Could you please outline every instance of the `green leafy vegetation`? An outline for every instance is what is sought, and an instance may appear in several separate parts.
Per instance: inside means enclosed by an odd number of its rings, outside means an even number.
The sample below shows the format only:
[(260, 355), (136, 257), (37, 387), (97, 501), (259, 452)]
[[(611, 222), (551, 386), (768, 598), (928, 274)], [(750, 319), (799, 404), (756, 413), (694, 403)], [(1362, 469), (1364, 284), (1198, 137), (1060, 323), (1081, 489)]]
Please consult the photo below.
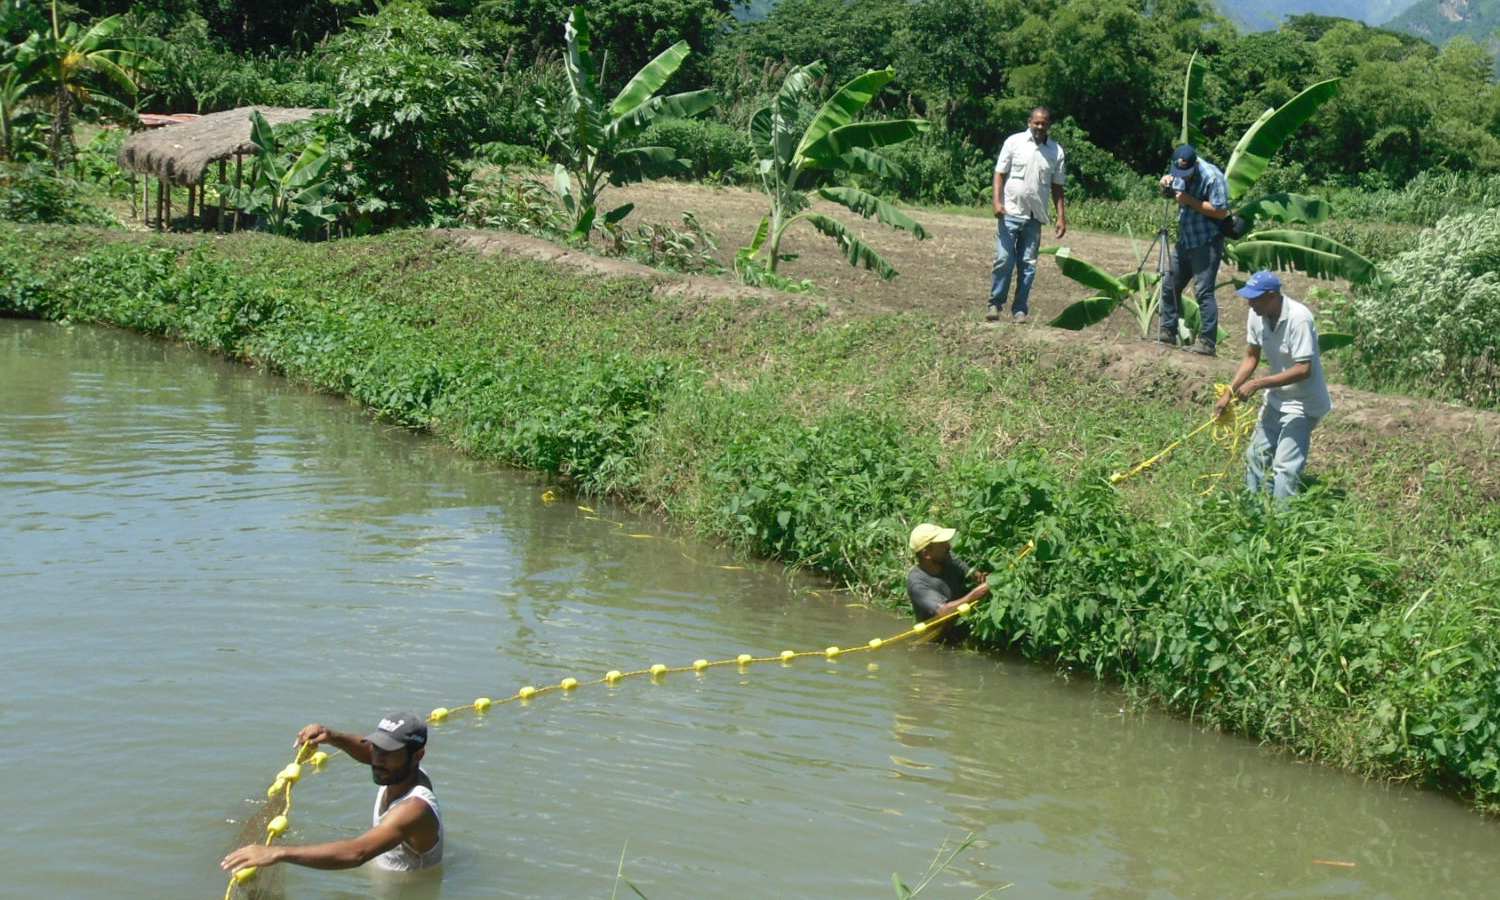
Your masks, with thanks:
[(220, 188), (229, 203), (248, 214), (263, 217), (270, 232), (281, 235), (303, 234), (336, 221), (343, 205), (329, 198), (332, 184), (330, 173), (332, 161), (325, 135), (317, 130), (302, 129), (304, 139), (299, 146), (283, 147), (275, 131), (258, 109), (250, 114), (252, 123), (251, 138), (256, 150), (246, 185), (240, 189), (225, 185)]
[(1500, 336), (1494, 315), (1500, 308), (1500, 211), (1485, 210), (1447, 218), (1423, 233), (1413, 247), (1387, 263), (1383, 290), (1358, 288), (1333, 310), (1339, 327), (1356, 335), (1344, 372), (1352, 382), (1375, 390), (1405, 391), (1490, 409), (1500, 409)]
[[(690, 53), (686, 42), (679, 41), (641, 68), (611, 101), (607, 101), (598, 85), (597, 63), (591, 50), (592, 37), (584, 7), (578, 6), (570, 14), (565, 32), (566, 51), (564, 58), (570, 92), (565, 102), (553, 108), (542, 102), (553, 129), (554, 145), (560, 158), (555, 167), (555, 191), (570, 218), (572, 240), (585, 240), (595, 225), (598, 200), (606, 184), (618, 185), (687, 170), (670, 147), (635, 145), (635, 139), (659, 118), (690, 117), (710, 108), (717, 100), (712, 91), (704, 90), (661, 96), (657, 94)], [(602, 223), (616, 225), (632, 210), (628, 204), (605, 213)]]
[[(470, 453), (539, 470), (584, 494), (610, 493), (664, 511), (685, 529), (844, 580), (867, 596), (899, 604), (909, 526), (931, 518), (960, 526), (969, 560), (997, 574), (973, 630), (986, 644), (1120, 681), (1147, 701), (1361, 771), (1446, 788), (1500, 809), (1500, 650), (1491, 599), (1500, 587), (1496, 485), (1500, 448), (1484, 444), (1455, 461), (1436, 435), (1368, 439), (1283, 515), (1223, 494), (1206, 500), (1170, 487), (1110, 487), (1104, 473), (1126, 467), (1176, 438), (1205, 411), (1126, 401), (1159, 395), (1166, 370), (1102, 384), (1089, 354), (1047, 355), (1024, 341), (976, 346), (968, 328), (915, 315), (845, 317), (820, 301), (707, 298), (655, 292), (648, 283), (573, 276), (522, 260), (477, 258), (410, 227), (460, 222), (562, 239), (592, 233), (607, 251), (683, 271), (711, 270), (712, 238), (696, 224), (623, 226), (626, 210), (598, 211), (604, 186), (663, 172), (765, 187), (772, 210), (736, 262), (741, 278), (785, 290), (816, 291), (779, 273), (781, 234), (803, 219), (838, 241), (851, 262), (894, 274), (851, 228), (811, 207), (815, 197), (920, 235), (921, 226), (887, 197), (985, 208), (994, 151), (1037, 103), (1051, 106), (1073, 165), (1069, 215), (1075, 228), (1154, 234), (1162, 213), (1151, 187), (1177, 137), (1226, 165), (1243, 206), (1268, 227), (1237, 244), (1240, 262), (1343, 275), (1353, 286), (1319, 305), (1354, 341), (1332, 361), (1351, 383), (1496, 407), (1496, 344), (1500, 102), (1491, 56), (1469, 40), (1443, 47), (1327, 16), (1296, 16), (1271, 34), (1240, 35), (1198, 0), (1009, 3), (983, 0), (785, 0), (729, 28), (723, 0), (598, 1), (583, 14), (560, 0), (508, 0), (471, 4), (146, 0), (120, 15), (116, 4), (0, 4), (0, 215), (17, 222), (104, 223), (96, 198), (134, 196), (112, 161), (120, 131), (72, 151), (73, 120), (129, 119), (141, 108), (207, 111), (255, 103), (329, 106), (325, 124), (255, 133), (261, 152), (238, 202), (278, 231), (359, 236), (318, 245), (253, 234), (206, 240), (36, 226), (0, 230), (0, 314), (109, 323), (193, 344), (356, 399), (389, 421), (436, 432)], [(1097, 294), (1075, 310), (1083, 323), (1124, 302), (1148, 329), (1156, 284), (1150, 275), (1118, 277), (1059, 252), (1064, 271)], [(1219, 470), (1205, 448), (1180, 448), (1162, 479)], [(1028, 540), (1037, 552), (1009, 567)], [(661, 97), (670, 77), (687, 90)]]
[[(993, 575), (994, 599), (977, 613), (973, 630), (989, 645), (1120, 681), (1144, 700), (1338, 764), (1460, 792), (1489, 809), (1500, 803), (1500, 629), (1491, 600), (1500, 588), (1500, 518), (1494, 484), (1455, 478), (1429, 438), (1369, 440), (1284, 513), (1227, 492), (1204, 499), (1170, 485), (1224, 464), (1215, 449), (1187, 445), (1150, 481), (1115, 489), (1105, 475), (1153, 452), (1206, 413), (1121, 401), (1151, 386), (1101, 385), (1088, 354), (1046, 361), (1028, 344), (973, 346), (967, 328), (914, 315), (836, 316), (812, 300), (767, 316), (756, 301), (652, 293), (649, 283), (563, 273), (536, 262), (476, 256), (417, 231), (314, 245), (254, 234), (204, 243), (13, 227), (0, 232), (0, 313), (111, 323), (188, 342), (357, 399), (389, 421), (429, 430), (482, 457), (542, 470), (584, 494), (609, 492), (664, 511), (682, 528), (842, 579), (879, 601), (901, 605), (906, 531), (930, 518), (960, 527), (964, 556)], [(1474, 220), (1457, 233), (1493, 234), (1494, 222)], [(1500, 464), (1494, 447), (1476, 468)], [(1010, 567), (1028, 540), (1037, 550)]]
[(817, 86), (827, 73), (820, 61), (790, 71), (770, 104), (755, 112), (750, 124), (751, 141), (760, 157), (756, 166), (760, 185), (770, 200), (771, 214), (763, 219), (750, 245), (737, 256), (736, 269), (748, 283), (764, 283), (766, 274), (775, 277), (780, 263), (788, 259), (779, 250), (787, 229), (802, 220), (837, 242), (851, 265), (862, 265), (885, 279), (895, 278), (897, 271), (845, 224), (812, 208), (812, 195), (922, 239), (928, 236), (921, 224), (894, 205), (856, 187), (819, 185), (818, 181), (842, 172), (890, 177), (898, 168), (880, 152), (881, 148), (899, 144), (931, 129), (927, 122), (915, 119), (855, 121), (896, 74), (890, 69), (867, 71), (833, 92), (814, 110)]

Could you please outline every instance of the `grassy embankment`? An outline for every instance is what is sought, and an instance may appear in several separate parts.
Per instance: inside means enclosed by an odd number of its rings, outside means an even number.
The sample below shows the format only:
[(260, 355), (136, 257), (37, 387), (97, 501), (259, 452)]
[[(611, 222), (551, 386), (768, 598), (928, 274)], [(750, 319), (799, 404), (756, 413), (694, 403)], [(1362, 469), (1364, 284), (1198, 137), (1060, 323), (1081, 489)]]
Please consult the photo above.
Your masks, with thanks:
[[(1194, 475), (1223, 468), (1222, 452), (1201, 444), (1185, 447), (1160, 472), (1116, 490), (1106, 480), (1203, 421), (1206, 408), (1154, 397), (1153, 385), (1099, 380), (1097, 359), (1044, 350), (1038, 341), (975, 341), (972, 327), (915, 315), (847, 316), (816, 301), (657, 296), (646, 281), (599, 279), (514, 259), (478, 258), (420, 232), (310, 246), (259, 236), (163, 239), (58, 229), (0, 231), (0, 314), (105, 322), (194, 344), (357, 399), (394, 422), (435, 432), (470, 453), (548, 472), (586, 493), (608, 493), (666, 512), (679, 527), (840, 578), (881, 601), (900, 605), (907, 529), (926, 518), (959, 526), (964, 556), (995, 575), (996, 598), (975, 613), (975, 633), (989, 645), (1092, 671), (1176, 711), (1336, 764), (1460, 792), (1488, 810), (1500, 807), (1500, 661), (1493, 597), (1500, 596), (1499, 515), (1482, 492), (1434, 485), (1436, 501), (1412, 505), (1404, 487), (1432, 462), (1412, 447), (1371, 440), (1357, 467), (1324, 473), (1323, 486), (1280, 515), (1226, 493), (1203, 500), (1188, 489)], [(1029, 538), (1039, 549), (1014, 568), (1005, 567)]]

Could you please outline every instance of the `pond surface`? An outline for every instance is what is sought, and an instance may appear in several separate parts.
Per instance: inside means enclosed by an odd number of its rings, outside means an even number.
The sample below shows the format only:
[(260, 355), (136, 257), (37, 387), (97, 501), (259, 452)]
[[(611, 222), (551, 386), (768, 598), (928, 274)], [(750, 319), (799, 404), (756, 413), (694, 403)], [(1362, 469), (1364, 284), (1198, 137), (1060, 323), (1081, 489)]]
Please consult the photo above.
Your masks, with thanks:
[[(904, 630), (904, 619), (721, 549), (678, 540), (661, 523), (601, 507), (592, 518), (570, 501), (548, 504), (536, 478), (459, 458), (439, 443), (374, 421), (346, 403), (183, 349), (112, 331), (0, 319), (0, 605), (6, 621), (0, 750), (9, 778), (0, 842), (6, 897), (85, 899), (223, 897), (226, 881), (216, 864), (260, 806), (299, 726), (315, 720), (362, 733), (387, 709), (449, 707), (605, 672), (862, 644)], [(1112, 692), (1028, 664), (904, 643), (870, 652), (633, 679), (457, 716), (434, 729), (427, 762), (445, 811), (448, 847), (442, 898), (610, 898), (618, 869), (651, 900), (893, 897), (892, 872), (914, 885), (940, 850), (973, 834), (975, 841), (921, 896), (967, 900), (1009, 884), (1003, 896), (1051, 898), (1486, 898), (1500, 881), (1500, 830), (1446, 798), (1364, 782), (1158, 715), (1126, 715)], [(366, 825), (373, 788), (365, 771), (339, 756), (297, 785), (290, 838), (300, 843), (352, 837)], [(355, 898), (391, 890), (365, 875), (284, 868), (275, 892), (294, 898)], [(432, 896), (430, 887), (397, 887), (396, 896)]]

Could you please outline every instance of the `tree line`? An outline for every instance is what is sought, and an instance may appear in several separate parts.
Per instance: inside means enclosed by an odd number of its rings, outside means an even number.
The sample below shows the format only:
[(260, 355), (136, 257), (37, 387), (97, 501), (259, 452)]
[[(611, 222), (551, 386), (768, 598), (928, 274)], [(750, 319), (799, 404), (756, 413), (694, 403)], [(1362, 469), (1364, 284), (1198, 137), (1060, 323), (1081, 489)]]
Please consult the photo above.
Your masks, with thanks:
[[(669, 89), (713, 89), (722, 102), (696, 122), (664, 129), (696, 176), (750, 182), (746, 127), (792, 69), (821, 59), (831, 84), (843, 84), (867, 70), (891, 67), (897, 74), (867, 114), (926, 119), (932, 131), (890, 152), (901, 173), (866, 185), (876, 191), (928, 202), (981, 203), (992, 154), (1035, 105), (1050, 106), (1073, 163), (1076, 192), (1109, 200), (1143, 195), (1174, 141), (1181, 73), (1195, 52), (1204, 68), (1204, 156), (1223, 161), (1236, 138), (1262, 113), (1319, 80), (1340, 77), (1343, 91), (1295, 138), (1268, 176), (1273, 185), (1296, 191), (1310, 186), (1397, 187), (1422, 172), (1500, 172), (1500, 103), (1491, 55), (1464, 37), (1440, 49), (1414, 37), (1317, 14), (1293, 17), (1274, 32), (1241, 35), (1204, 0), (783, 0), (758, 21), (735, 21), (730, 0), (599, 0), (589, 6), (602, 87), (608, 91), (679, 40), (690, 50)], [(163, 39), (156, 69), (143, 83), (137, 106), (154, 111), (210, 112), (252, 103), (335, 106), (338, 92), (354, 89), (346, 70), (361, 42), (401, 56), (401, 47), (381, 46), (371, 27), (397, 11), (406, 31), (420, 33), (411, 52), (473, 74), (452, 80), (450, 104), (464, 121), (441, 121), (436, 109), (424, 111), (445, 142), (490, 148), (506, 159), (551, 158), (550, 127), (536, 101), (562, 99), (567, 78), (558, 42), (571, 5), (565, 0), (311, 0), (82, 0), (56, 4), (63, 19), (88, 21), (119, 14), (125, 35)], [(11, 47), (50, 27), (48, 5), (3, 0), (0, 23)]]

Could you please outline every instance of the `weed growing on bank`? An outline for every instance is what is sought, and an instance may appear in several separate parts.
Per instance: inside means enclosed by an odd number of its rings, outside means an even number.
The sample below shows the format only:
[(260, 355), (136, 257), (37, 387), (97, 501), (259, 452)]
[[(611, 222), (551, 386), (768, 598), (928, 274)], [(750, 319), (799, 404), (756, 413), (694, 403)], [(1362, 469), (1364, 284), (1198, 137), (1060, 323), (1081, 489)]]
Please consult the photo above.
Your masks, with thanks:
[[(815, 301), (656, 296), (645, 281), (596, 279), (517, 259), (480, 258), (419, 231), (312, 246), (254, 234), (208, 240), (154, 239), (63, 229), (0, 230), (0, 314), (114, 324), (202, 347), (359, 400), (387, 420), (437, 433), (472, 454), (542, 471), (586, 494), (612, 494), (665, 512), (682, 528), (843, 580), (883, 603), (904, 605), (905, 535), (917, 521), (936, 520), (960, 528), (959, 554), (993, 575), (994, 598), (977, 612), (972, 629), (984, 644), (1123, 682), (1139, 695), (1181, 713), (1365, 772), (1402, 777), (1460, 792), (1491, 808), (1500, 805), (1500, 654), (1492, 597), (1500, 596), (1500, 519), (1482, 490), (1457, 490), (1415, 452), (1373, 443), (1358, 464), (1333, 468), (1313, 491), (1282, 514), (1230, 492), (1197, 497), (1193, 477), (1224, 466), (1219, 450), (1189, 445), (1147, 478), (1116, 489), (1106, 476), (1152, 454), (1202, 420), (1208, 410), (1153, 400), (1157, 385), (1100, 382), (1096, 362), (1017, 341), (975, 346), (964, 326), (912, 315), (846, 317)], [(1426, 470), (1434, 503), (1411, 503), (1411, 480)], [(1027, 540), (1037, 549), (1010, 567)]]

